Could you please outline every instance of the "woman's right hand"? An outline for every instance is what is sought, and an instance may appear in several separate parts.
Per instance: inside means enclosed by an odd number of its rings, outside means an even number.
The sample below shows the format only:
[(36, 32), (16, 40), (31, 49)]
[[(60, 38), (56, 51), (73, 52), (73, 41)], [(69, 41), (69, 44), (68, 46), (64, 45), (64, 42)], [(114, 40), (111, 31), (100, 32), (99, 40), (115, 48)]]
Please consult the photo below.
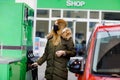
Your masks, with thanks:
[(33, 67), (37, 67), (38, 65), (37, 61), (36, 63), (35, 61), (34, 63), (30, 65)]
[(63, 50), (58, 50), (60, 51), (56, 51), (56, 53), (57, 57), (61, 57), (62, 55), (66, 55), (65, 51)]

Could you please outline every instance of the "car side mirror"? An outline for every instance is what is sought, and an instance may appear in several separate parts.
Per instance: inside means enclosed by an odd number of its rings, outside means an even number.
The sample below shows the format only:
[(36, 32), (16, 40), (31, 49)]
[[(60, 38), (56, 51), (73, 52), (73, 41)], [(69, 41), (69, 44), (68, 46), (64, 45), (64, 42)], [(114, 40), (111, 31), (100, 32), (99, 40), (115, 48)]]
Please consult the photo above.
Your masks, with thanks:
[(67, 66), (69, 71), (74, 73), (83, 74), (85, 61), (84, 58), (85, 57), (72, 57), (69, 61)]

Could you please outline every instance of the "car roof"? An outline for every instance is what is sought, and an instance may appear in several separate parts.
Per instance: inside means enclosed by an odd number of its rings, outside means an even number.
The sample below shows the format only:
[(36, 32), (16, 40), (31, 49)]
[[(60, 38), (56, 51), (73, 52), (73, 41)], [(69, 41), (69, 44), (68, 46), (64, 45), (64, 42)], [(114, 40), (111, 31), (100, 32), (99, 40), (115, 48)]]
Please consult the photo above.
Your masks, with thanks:
[(104, 30), (111, 31), (116, 30), (120, 30), (120, 23), (118, 24), (114, 24), (108, 23), (110, 24), (96, 24), (94, 29), (93, 32), (94, 33), (101, 31), (106, 31)]

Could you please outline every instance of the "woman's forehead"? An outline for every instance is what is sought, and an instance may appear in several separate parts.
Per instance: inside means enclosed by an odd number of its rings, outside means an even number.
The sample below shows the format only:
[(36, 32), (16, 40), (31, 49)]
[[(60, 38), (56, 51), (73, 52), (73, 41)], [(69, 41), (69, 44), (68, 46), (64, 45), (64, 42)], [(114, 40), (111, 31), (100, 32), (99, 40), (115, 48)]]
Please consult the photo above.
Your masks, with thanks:
[(55, 21), (55, 24), (59, 23), (57, 22), (59, 21)]

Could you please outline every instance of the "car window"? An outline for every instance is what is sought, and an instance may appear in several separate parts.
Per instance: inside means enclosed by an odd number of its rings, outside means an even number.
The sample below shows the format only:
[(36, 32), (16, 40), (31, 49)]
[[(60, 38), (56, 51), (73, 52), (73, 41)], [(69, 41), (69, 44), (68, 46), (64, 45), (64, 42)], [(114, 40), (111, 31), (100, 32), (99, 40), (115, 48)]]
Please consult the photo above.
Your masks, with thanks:
[(114, 73), (120, 73), (120, 31), (106, 31), (108, 32), (104, 31), (100, 31), (102, 32), (98, 32), (97, 35), (95, 47), (95, 49), (93, 63), (93, 71), (98, 72), (98, 71), (102, 71), (105, 72), (103, 71)]

